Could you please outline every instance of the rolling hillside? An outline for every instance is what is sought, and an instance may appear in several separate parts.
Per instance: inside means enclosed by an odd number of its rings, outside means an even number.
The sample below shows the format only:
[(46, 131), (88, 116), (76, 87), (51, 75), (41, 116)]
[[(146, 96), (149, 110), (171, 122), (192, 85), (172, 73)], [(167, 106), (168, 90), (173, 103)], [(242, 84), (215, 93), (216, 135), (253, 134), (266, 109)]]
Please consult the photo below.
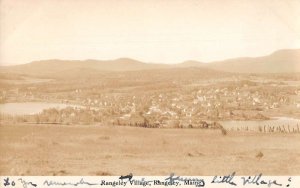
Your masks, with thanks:
[(266, 56), (253, 58), (249, 57), (232, 59), (216, 62), (208, 63), (208, 67), (218, 70), (230, 72), (249, 73), (279, 73), (296, 72), (300, 72), (300, 48), (295, 50), (280, 50)]
[(92, 75), (98, 72), (115, 71), (132, 71), (145, 70), (160, 69), (179, 68), (198, 67), (212, 69), (219, 71), (242, 73), (291, 73), (300, 72), (300, 49), (286, 49), (277, 51), (269, 55), (261, 57), (246, 57), (230, 59), (222, 61), (204, 63), (190, 60), (182, 63), (169, 65), (165, 64), (160, 64), (146, 63), (132, 59), (126, 58), (122, 58), (114, 60), (60, 60), (56, 59), (36, 61), (26, 64), (11, 66), (1, 67), (2, 72), (20, 73), (24, 74), (42, 76), (55, 74), (54, 75), (70, 72), (71, 75), (73, 71), (78, 73), (82, 70), (86, 75), (90, 69)]

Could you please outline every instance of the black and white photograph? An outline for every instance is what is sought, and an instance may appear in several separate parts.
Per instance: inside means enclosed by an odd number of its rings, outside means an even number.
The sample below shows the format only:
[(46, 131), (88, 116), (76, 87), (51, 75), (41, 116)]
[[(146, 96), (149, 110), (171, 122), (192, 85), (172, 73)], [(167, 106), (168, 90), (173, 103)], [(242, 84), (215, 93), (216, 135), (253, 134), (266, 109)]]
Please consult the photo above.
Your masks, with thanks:
[(0, 176), (121, 176), (125, 179), (134, 176), (167, 176), (173, 173), (184, 176), (211, 176), (235, 173), (242, 176), (261, 174), (269, 176), (300, 176), (300, 0), (0, 0)]

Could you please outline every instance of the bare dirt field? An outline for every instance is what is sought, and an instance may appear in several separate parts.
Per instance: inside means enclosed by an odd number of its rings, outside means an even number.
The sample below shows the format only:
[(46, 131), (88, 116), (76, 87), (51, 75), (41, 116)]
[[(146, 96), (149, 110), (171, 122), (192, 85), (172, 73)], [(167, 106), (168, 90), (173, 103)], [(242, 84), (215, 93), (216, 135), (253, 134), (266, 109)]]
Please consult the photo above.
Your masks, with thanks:
[(266, 175), (300, 175), (300, 134), (282, 134), (278, 133), (268, 134), (249, 132), (230, 132), (226, 135), (222, 135), (220, 130), (186, 129), (153, 129), (129, 127), (89, 126), (36, 125), (0, 125), (0, 175), (116, 175), (127, 174), (131, 172), (135, 175), (167, 175), (173, 172), (179, 175), (223, 175), (236, 171), (238, 175), (262, 173)]

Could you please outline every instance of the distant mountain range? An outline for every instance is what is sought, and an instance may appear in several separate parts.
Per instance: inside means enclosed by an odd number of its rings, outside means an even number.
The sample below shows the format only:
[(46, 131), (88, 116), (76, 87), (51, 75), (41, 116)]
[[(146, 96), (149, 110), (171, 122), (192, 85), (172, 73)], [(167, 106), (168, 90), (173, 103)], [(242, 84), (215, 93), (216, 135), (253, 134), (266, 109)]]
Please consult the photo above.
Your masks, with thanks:
[(277, 73), (296, 72), (300, 72), (300, 49), (287, 49), (283, 50), (280, 50), (266, 56), (253, 58), (249, 57), (241, 58), (230, 59), (222, 61), (214, 62), (209, 65), (209, 67), (214, 69), (231, 72), (250, 73)]
[(86, 72), (90, 71), (94, 72), (105, 71), (129, 71), (146, 70), (157, 69), (180, 68), (198, 67), (199, 68), (211, 69), (219, 71), (242, 73), (291, 73), (300, 72), (300, 49), (283, 49), (275, 52), (269, 55), (261, 57), (245, 57), (207, 63), (195, 61), (188, 61), (177, 64), (162, 64), (146, 63), (132, 59), (126, 58), (122, 58), (114, 60), (108, 60), (104, 61), (100, 60), (61, 60), (57, 59), (36, 61), (26, 64), (11, 66), (2, 66), (0, 70), (7, 72), (11, 72), (35, 75), (44, 75), (64, 73), (70, 71), (70, 73), (74, 71), (77, 72), (82, 70)]

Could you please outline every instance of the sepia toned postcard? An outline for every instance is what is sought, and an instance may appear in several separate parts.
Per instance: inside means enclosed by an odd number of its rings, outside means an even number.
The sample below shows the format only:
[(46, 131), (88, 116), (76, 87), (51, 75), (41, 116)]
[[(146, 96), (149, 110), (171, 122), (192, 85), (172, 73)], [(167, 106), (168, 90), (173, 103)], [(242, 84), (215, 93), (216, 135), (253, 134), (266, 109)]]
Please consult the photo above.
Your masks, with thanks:
[[(244, 176), (248, 178), (253, 177), (252, 184), (273, 187), (298, 187), (291, 177), (297, 177), (300, 183), (300, 0), (240, 0), (50, 0), (0, 0), (0, 166), (1, 186), (13, 187), (9, 177), (51, 176), (82, 176), (86, 177), (97, 176), (111, 178), (118, 176), (121, 183), (125, 179), (131, 182), (132, 177), (177, 176), (200, 176), (213, 177), (205, 183), (219, 183), (214, 186), (240, 186), (232, 180), (234, 176)], [(24, 184), (25, 179), (19, 179), (17, 187), (40, 187), (33, 182)], [(280, 179), (263, 180), (263, 176), (275, 176)], [(55, 186), (46, 180), (43, 185), (47, 187)], [(82, 178), (80, 183), (88, 185)], [(69, 186), (79, 185), (71, 182)], [(124, 186), (120, 183), (114, 186)]]

